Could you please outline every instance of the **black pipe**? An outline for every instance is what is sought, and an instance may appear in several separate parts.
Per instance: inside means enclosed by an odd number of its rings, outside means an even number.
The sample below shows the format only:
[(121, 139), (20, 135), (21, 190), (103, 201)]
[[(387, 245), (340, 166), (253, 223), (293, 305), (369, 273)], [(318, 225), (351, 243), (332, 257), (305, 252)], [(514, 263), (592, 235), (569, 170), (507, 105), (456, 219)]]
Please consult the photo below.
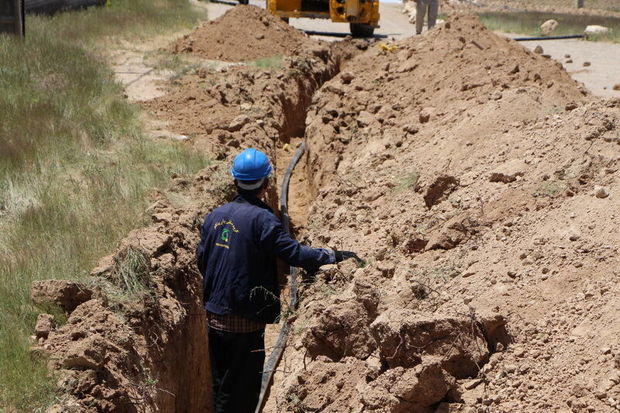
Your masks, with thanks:
[(586, 36), (582, 34), (577, 34), (575, 35), (554, 36), (538, 37), (522, 37), (514, 38), (511, 40), (520, 41), (527, 41), (548, 40), (552, 40), (573, 39), (578, 39), (583, 38)]
[[(260, 413), (266, 401), (266, 395), (273, 378), (273, 375), (282, 356), (285, 348), (290, 328), (290, 323), (285, 319), (274, 348), (265, 364), (262, 377), (261, 390), (255, 413)], [(290, 219), (288, 213), (288, 189), (291, 175), (295, 167), (305, 151), (305, 143), (302, 142), (285, 172), (281, 188), (280, 203), (281, 221), (286, 231), (290, 233)], [(296, 267), (291, 266), (290, 269), (291, 280), (290, 285), (290, 296), (289, 309), (293, 311), (297, 308), (298, 300), (297, 294), (298, 288), (297, 273), (298, 271)]]

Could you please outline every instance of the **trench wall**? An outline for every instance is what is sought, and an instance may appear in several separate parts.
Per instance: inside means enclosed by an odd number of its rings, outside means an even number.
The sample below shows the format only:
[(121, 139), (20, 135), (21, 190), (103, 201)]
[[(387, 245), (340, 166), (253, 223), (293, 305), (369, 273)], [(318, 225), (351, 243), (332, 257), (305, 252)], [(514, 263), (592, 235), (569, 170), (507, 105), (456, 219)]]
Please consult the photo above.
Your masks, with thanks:
[[(201, 138), (206, 148), (218, 146), (220, 151), (213, 156), (220, 160), (194, 176), (176, 176), (167, 195), (159, 194), (149, 212), (153, 222), (151, 226), (133, 231), (121, 242), (117, 252), (102, 259), (89, 283), (80, 284), (58, 281), (44, 281), (32, 288), (35, 301), (66, 302), (67, 285), (71, 285), (84, 293), (64, 308), (69, 316), (66, 325), (54, 326), (52, 322), (33, 349), (49, 357), (51, 369), (58, 375), (62, 400), (49, 411), (212, 412), (205, 315), (202, 306), (201, 276), (195, 267), (194, 251), (198, 241), (200, 223), (207, 212), (230, 199), (233, 193), (227, 172), (230, 159), (239, 151), (238, 146), (255, 146), (269, 153), (275, 163), (276, 146), (304, 133), (306, 113), (315, 91), (325, 82), (337, 74), (348, 53), (322, 46), (294, 58), (287, 58), (281, 70), (257, 74), (257, 68), (239, 67), (231, 73), (213, 74), (235, 85), (221, 90), (204, 90), (205, 99), (217, 94), (221, 99), (216, 116), (230, 109), (234, 116), (236, 103), (268, 106), (270, 111), (258, 113), (255, 118), (225, 125), (215, 123)], [(175, 102), (179, 111), (192, 110), (191, 102), (173, 92), (165, 97), (169, 115), (175, 115)], [(180, 89), (202, 77), (200, 72), (181, 81)]]

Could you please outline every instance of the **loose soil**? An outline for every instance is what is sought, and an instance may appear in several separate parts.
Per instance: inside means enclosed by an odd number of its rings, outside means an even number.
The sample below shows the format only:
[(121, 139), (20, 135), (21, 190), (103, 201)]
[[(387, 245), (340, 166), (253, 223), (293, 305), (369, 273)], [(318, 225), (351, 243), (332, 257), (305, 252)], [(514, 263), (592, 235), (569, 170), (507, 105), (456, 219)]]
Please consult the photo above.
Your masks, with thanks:
[[(201, 217), (232, 195), (227, 166), (236, 152), (251, 145), (268, 152), (281, 172), (302, 135), (309, 149), (293, 180), (291, 210), (300, 237), (315, 246), (354, 250), (367, 261), (361, 267), (351, 260), (325, 268), (300, 290), (301, 307), (289, 316), (293, 331), (264, 411), (269, 412), (461, 412), (618, 411), (620, 396), (620, 313), (617, 234), (613, 225), (619, 202), (620, 101), (596, 99), (554, 62), (486, 30), (474, 16), (455, 15), (429, 34), (396, 42), (393, 47), (349, 40), (329, 46), (304, 37), (304, 47), (282, 61), (282, 67), (263, 69), (246, 65), (217, 69), (200, 68), (170, 84), (165, 95), (144, 103), (144, 107), (176, 133), (189, 137), (189, 145), (215, 159), (212, 165), (195, 176), (176, 176), (169, 191), (157, 195), (149, 211), (154, 224), (130, 233), (115, 254), (102, 260), (91, 283), (40, 282), (32, 287), (36, 302), (54, 301), (70, 315), (66, 324), (58, 326), (51, 315), (42, 314), (37, 322), (35, 351), (48, 355), (64, 397), (51, 411), (210, 411), (208, 361), (199, 276), (193, 262)], [(243, 26), (262, 25), (267, 12), (238, 8), (228, 13), (259, 13), (237, 23)], [(272, 21), (264, 38), (276, 38), (279, 26)]]
[[(428, 35), (399, 42), (395, 52), (375, 48), (349, 62), (344, 72), (322, 87), (308, 116), (306, 136), (310, 149), (308, 164), (317, 196), (309, 218), (310, 238), (314, 243), (355, 250), (369, 261), (362, 269), (349, 262), (325, 273), (306, 290), (287, 359), (301, 361), (291, 365), (283, 390), (276, 395), (279, 411), (362, 411), (366, 412), (481, 411), (615, 411), (619, 394), (617, 350), (618, 318), (615, 234), (610, 233), (615, 189), (617, 178), (619, 101), (596, 101), (557, 64), (483, 28), (475, 18), (456, 16)], [(367, 369), (351, 387), (335, 374), (322, 374), (326, 362), (334, 372), (354, 372), (351, 358), (365, 362)], [(328, 392), (333, 379), (338, 391)], [(338, 396), (348, 394), (346, 405)]]
[(302, 52), (308, 46), (312, 47), (317, 42), (311, 40), (303, 33), (294, 29), (286, 23), (262, 9), (254, 6), (236, 6), (231, 10), (215, 20), (207, 22), (191, 34), (179, 40), (172, 45), (171, 50), (176, 53), (190, 53), (206, 59), (229, 61), (246, 61), (277, 56), (291, 56)]

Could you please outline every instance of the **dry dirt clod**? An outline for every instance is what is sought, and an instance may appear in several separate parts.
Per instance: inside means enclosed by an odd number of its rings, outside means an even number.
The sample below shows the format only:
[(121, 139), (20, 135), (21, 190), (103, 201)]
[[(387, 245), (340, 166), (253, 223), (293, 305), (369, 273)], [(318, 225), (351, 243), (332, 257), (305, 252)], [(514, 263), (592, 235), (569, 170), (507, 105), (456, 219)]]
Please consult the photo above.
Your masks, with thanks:
[(69, 313), (74, 310), (77, 306), (89, 300), (93, 297), (93, 291), (82, 284), (75, 282), (63, 280), (47, 280), (43, 281), (33, 281), (31, 288), (31, 298), (35, 304), (43, 304), (52, 303), (60, 306), (65, 312)]
[(543, 48), (541, 47), (543, 46), (537, 45), (534, 50), (534, 53), (539, 54), (543, 54), (544, 52)]
[(342, 81), (345, 84), (350, 84), (351, 82), (355, 77), (351, 72), (347, 72), (345, 71), (340, 74)]
[(434, 112), (434, 108), (430, 107), (426, 107), (421, 110), (419, 114), (419, 119), (420, 123), (427, 123), (430, 119)]
[[(455, 377), (461, 378), (477, 374), (477, 366), (483, 365), (489, 355), (486, 342), (480, 329), (469, 319), (427, 314), (420, 314), (410, 310), (389, 310), (382, 314), (371, 324), (370, 329), (375, 340), (378, 344), (382, 361), (392, 368), (400, 366), (408, 368), (418, 365), (426, 358), (430, 356), (442, 356), (441, 367)], [(457, 344), (454, 340), (457, 335), (461, 336)], [(459, 349), (454, 352), (454, 344)], [(462, 335), (463, 330), (468, 332)]]
[(243, 127), (251, 122), (251, 118), (246, 115), (240, 115), (235, 118), (231, 122), (228, 127), (228, 131), (231, 132), (236, 132), (242, 129)]
[(49, 335), (50, 331), (52, 331), (55, 325), (55, 321), (53, 315), (43, 313), (38, 315), (34, 330), (35, 334), (38, 339), (46, 339)]
[(520, 177), (524, 176), (525, 172), (527, 169), (527, 164), (522, 160), (518, 159), (514, 159), (501, 165), (493, 171), (491, 173), (489, 178), (490, 182), (495, 182), (508, 183), (516, 181)]
[(447, 175), (441, 175), (434, 180), (428, 187), (424, 196), (424, 201), (426, 205), (429, 209), (438, 203), (451, 193), (459, 187), (459, 181), (455, 177)]
[(584, 67), (588, 67), (591, 66), (591, 62), (587, 61), (584, 61), (583, 64)]
[(370, 334), (369, 326), (371, 319), (368, 310), (372, 308), (371, 302), (364, 298), (362, 303), (355, 301), (335, 304), (327, 308), (321, 317), (317, 320), (316, 325), (309, 328), (303, 340), (304, 345), (312, 357), (323, 355), (335, 361), (350, 356), (364, 359), (373, 352), (376, 346)]

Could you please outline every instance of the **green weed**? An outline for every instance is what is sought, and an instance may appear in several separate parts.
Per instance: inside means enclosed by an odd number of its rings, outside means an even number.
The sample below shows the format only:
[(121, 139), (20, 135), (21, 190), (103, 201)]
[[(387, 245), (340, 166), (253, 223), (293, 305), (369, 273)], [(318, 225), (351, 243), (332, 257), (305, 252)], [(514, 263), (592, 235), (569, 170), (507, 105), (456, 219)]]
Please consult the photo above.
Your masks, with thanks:
[(277, 55), (271, 57), (261, 58), (250, 62), (250, 64), (259, 68), (263, 69), (274, 70), (281, 69), (283, 66), (283, 55)]
[(51, 311), (61, 324), (65, 320), (51, 308), (37, 308), (30, 302), (30, 285), (33, 280), (53, 278), (84, 279), (99, 257), (111, 252), (120, 238), (130, 230), (147, 222), (144, 212), (151, 191), (166, 184), (172, 173), (191, 173), (205, 166), (207, 161), (180, 144), (148, 139), (142, 135), (138, 108), (127, 102), (110, 69), (96, 58), (96, 45), (108, 36), (139, 37), (192, 26), (199, 15), (185, 0), (110, 0), (108, 6), (44, 17), (27, 17), (27, 38), (23, 41), (7, 36), (0, 36), (0, 192), (0, 350), (0, 411), (42, 411), (54, 401), (54, 378), (49, 376), (45, 361), (31, 355), (29, 339), (39, 311)]
[(147, 277), (149, 268), (147, 258), (139, 251), (130, 247), (125, 253), (119, 267), (119, 276), (126, 293), (130, 295), (135, 295), (147, 290), (148, 281)]
[(394, 188), (394, 191), (399, 192), (414, 189), (419, 181), (420, 175), (419, 171), (414, 169), (405, 176), (399, 180)]
[(533, 196), (544, 196), (554, 198), (560, 196), (567, 188), (566, 182), (557, 180), (548, 180), (542, 182), (537, 188), (534, 192)]

